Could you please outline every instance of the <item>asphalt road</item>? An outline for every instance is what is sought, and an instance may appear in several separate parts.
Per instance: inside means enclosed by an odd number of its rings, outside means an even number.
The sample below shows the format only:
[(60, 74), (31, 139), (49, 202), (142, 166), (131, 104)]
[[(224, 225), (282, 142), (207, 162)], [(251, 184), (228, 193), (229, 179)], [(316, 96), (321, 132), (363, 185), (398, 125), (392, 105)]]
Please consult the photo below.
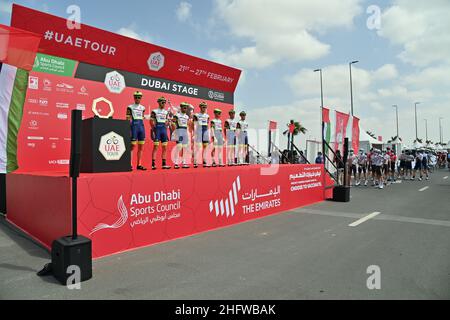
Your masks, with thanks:
[[(51, 277), (39, 278), (35, 273), (50, 259), (47, 252), (8, 226), (4, 220), (0, 218), (0, 299), (277, 299), (450, 299), (450, 171), (443, 170), (434, 173), (430, 181), (405, 181), (380, 190), (369, 187), (352, 188), (352, 201), (348, 203), (326, 202), (230, 227), (101, 259), (94, 262), (94, 279), (81, 284), (81, 290), (70, 290), (60, 285)], [(369, 266), (378, 266), (380, 271), (380, 289), (368, 290), (367, 283)]]

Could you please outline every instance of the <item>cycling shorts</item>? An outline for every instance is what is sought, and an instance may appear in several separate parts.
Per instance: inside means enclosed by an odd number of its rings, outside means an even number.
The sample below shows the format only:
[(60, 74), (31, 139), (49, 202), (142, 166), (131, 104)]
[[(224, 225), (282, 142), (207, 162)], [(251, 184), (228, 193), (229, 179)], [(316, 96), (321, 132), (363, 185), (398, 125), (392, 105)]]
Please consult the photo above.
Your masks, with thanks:
[(169, 138), (168, 140), (167, 128), (165, 124), (163, 123), (157, 123), (155, 127), (154, 128), (154, 132), (153, 140), (155, 145), (159, 145), (160, 143), (163, 145), (167, 145)]
[(145, 142), (145, 131), (144, 122), (141, 120), (134, 120), (130, 122), (131, 134), (131, 143), (134, 144), (144, 144)]

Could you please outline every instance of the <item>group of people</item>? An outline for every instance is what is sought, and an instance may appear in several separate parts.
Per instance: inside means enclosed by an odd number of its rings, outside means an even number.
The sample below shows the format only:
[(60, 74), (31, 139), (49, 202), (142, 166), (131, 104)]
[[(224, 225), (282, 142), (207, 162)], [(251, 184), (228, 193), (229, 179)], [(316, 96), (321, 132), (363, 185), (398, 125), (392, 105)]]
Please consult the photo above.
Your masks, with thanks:
[[(372, 148), (368, 154), (361, 149), (357, 155), (352, 149), (350, 152), (347, 164), (350, 178), (350, 185), (359, 186), (363, 183), (366, 187), (371, 179), (372, 185), (381, 189), (398, 179), (413, 180), (417, 178), (420, 182), (424, 179), (428, 180), (431, 167), (431, 164), (435, 164), (437, 160), (436, 156), (426, 150), (404, 150), (398, 158), (396, 153), (388, 147), (386, 150), (381, 150)], [(342, 172), (344, 168), (344, 164), (339, 150), (337, 150), (334, 161), (338, 170)]]
[[(172, 168), (167, 163), (167, 148), (169, 141), (175, 141), (177, 146), (173, 154), (174, 169), (190, 168), (191, 154), (193, 158), (193, 167), (197, 169), (199, 160), (203, 163), (203, 167), (220, 167), (240, 165), (248, 165), (247, 159), (248, 149), (248, 123), (246, 119), (246, 114), (243, 110), (239, 115), (241, 120), (236, 119), (236, 114), (234, 110), (230, 110), (228, 119), (222, 121), (222, 112), (219, 108), (214, 110), (214, 118), (211, 119), (207, 111), (208, 106), (206, 102), (201, 102), (199, 106), (199, 112), (195, 114), (192, 106), (186, 102), (181, 103), (178, 111), (174, 113), (166, 109), (167, 99), (161, 96), (157, 101), (159, 107), (151, 111), (150, 120), (150, 130), (153, 143), (152, 158), (152, 169), (157, 170), (156, 157), (160, 145), (162, 150), (162, 169), (168, 169)], [(127, 118), (130, 122), (131, 128), (131, 137), (132, 153), (137, 148), (137, 170), (148, 170), (142, 164), (143, 151), (146, 138), (144, 123), (146, 109), (141, 103), (143, 94), (137, 90), (133, 96), (135, 102), (127, 107)], [(226, 152), (227, 164), (223, 163), (223, 149), (226, 144)]]

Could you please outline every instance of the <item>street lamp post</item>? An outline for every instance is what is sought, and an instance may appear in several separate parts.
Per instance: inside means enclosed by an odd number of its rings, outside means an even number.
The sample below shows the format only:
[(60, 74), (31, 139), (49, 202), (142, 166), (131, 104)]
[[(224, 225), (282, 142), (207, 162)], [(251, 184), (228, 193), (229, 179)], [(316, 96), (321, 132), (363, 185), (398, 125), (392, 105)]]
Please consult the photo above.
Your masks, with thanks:
[(418, 140), (418, 135), (417, 120), (417, 105), (421, 103), (422, 102), (416, 102), (415, 105), (415, 124), (416, 136), (416, 140)]
[(398, 107), (397, 105), (393, 105), (393, 108), (397, 109), (396, 110), (396, 119), (397, 135), (398, 140), (399, 138), (399, 129), (398, 114)]
[[(320, 72), (320, 77), (321, 97), (321, 127), (322, 135), (321, 133), (322, 139), (322, 154), (323, 160), (324, 170), (326, 170), (326, 154), (325, 139), (324, 132), (325, 126), (323, 116), (324, 103), (323, 92), (323, 86), (322, 69), (317, 69), (313, 71), (316, 72)], [(325, 186), (326, 181), (325, 177), (326, 175), (324, 173), (323, 182)], [(323, 194), (325, 198), (326, 193), (324, 188), (324, 190)]]
[(441, 117), (439, 119), (439, 123), (440, 143), (440, 144), (444, 143), (442, 142), (443, 140), (442, 129), (441, 120), (445, 118)]
[(426, 135), (426, 141), (428, 141), (428, 137), (427, 124), (427, 119), (424, 119), (425, 123)]
[(324, 134), (324, 122), (323, 115), (324, 101), (323, 90), (323, 86), (322, 69), (317, 69), (313, 71), (315, 72), (319, 72), (320, 74), (320, 79), (321, 97), (321, 119), (322, 137), (322, 152), (324, 164), (325, 164), (325, 150), (326, 150), (324, 142), (325, 139)]
[(350, 85), (351, 101), (351, 113), (352, 117), (354, 115), (353, 100), (353, 96), (352, 79), (352, 64), (355, 64), (359, 62), (360, 61), (353, 61), (349, 63), (350, 77)]

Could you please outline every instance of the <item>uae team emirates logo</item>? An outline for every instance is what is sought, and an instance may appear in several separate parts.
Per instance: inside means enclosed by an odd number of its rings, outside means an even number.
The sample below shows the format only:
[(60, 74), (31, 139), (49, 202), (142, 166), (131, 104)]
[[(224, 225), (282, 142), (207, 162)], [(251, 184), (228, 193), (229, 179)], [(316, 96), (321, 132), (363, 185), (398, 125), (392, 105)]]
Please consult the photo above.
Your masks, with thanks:
[(96, 226), (91, 232), (90, 235), (101, 230), (106, 229), (116, 229), (120, 228), (127, 222), (128, 218), (128, 212), (126, 207), (123, 201), (123, 196), (121, 196), (118, 201), (117, 206), (118, 210), (120, 214), (120, 218), (114, 223), (110, 225), (109, 224), (101, 223)]

